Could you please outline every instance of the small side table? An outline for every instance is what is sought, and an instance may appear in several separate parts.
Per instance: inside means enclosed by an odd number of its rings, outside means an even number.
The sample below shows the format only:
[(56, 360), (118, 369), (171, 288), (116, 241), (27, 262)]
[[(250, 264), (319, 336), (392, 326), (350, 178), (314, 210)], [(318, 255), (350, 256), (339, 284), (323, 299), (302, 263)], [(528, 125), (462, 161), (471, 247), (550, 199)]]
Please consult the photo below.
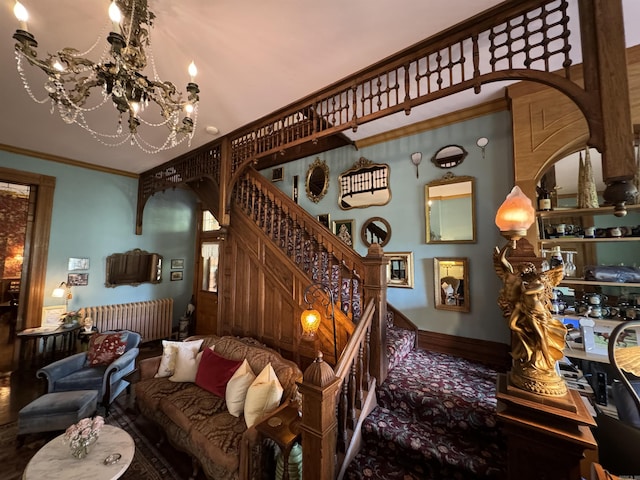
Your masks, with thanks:
[(137, 413), (136, 409), (135, 400), (135, 386), (133, 389), (132, 387), (135, 383), (139, 382), (141, 378), (141, 371), (137, 368), (133, 368), (135, 369), (125, 375), (121, 378), (129, 383), (126, 388), (127, 394), (127, 406), (126, 410), (130, 413)]
[(98, 332), (97, 328), (93, 327), (90, 331), (86, 331), (83, 327), (78, 333), (78, 337), (80, 342), (81, 347), (81, 351), (88, 351), (88, 346), (90, 342), (91, 337)]
[(296, 404), (289, 404), (274, 415), (264, 420), (256, 425), (257, 431), (266, 437), (274, 441), (280, 447), (283, 457), (283, 480), (289, 480), (289, 475), (288, 463), (291, 450), (295, 443), (300, 440), (301, 436), (299, 429), (299, 418), (298, 409)]

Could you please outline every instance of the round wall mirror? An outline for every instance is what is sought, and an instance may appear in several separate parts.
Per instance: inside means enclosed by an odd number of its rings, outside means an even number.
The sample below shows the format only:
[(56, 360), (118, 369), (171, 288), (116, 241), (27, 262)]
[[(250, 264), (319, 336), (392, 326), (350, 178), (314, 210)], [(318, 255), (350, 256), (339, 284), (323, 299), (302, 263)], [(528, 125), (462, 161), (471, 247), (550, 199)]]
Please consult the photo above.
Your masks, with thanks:
[(325, 195), (328, 189), (329, 181), (329, 169), (325, 161), (317, 158), (310, 166), (307, 172), (305, 185), (306, 187), (306, 193), (308, 198), (315, 203), (318, 203)]
[(389, 242), (391, 235), (391, 228), (389, 222), (380, 217), (373, 217), (365, 221), (361, 229), (361, 238), (366, 247), (370, 247), (373, 243), (377, 243), (381, 246), (385, 246)]

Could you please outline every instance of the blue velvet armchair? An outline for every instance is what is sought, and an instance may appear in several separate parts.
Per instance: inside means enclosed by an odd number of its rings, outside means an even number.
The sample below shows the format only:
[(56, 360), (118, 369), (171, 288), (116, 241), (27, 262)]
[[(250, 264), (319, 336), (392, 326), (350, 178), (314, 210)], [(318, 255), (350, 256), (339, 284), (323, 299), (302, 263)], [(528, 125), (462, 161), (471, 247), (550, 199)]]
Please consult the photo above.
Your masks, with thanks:
[(47, 393), (81, 390), (97, 390), (99, 399), (108, 414), (110, 404), (130, 383), (122, 378), (135, 369), (135, 361), (139, 353), (140, 334), (129, 331), (127, 337), (126, 352), (109, 365), (91, 366), (86, 366), (87, 352), (78, 353), (52, 363), (39, 369), (36, 374), (38, 378), (46, 378), (48, 386)]

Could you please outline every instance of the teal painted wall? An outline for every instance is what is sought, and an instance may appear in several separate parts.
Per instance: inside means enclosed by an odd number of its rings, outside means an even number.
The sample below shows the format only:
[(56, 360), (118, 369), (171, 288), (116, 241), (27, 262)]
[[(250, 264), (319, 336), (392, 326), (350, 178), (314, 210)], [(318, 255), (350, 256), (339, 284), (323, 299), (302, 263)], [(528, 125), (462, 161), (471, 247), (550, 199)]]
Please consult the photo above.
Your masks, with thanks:
[[(495, 213), (512, 187), (514, 177), (510, 112), (501, 112), (357, 150), (352, 147), (345, 147), (324, 153), (318, 157), (326, 161), (330, 169), (330, 181), (327, 194), (317, 205), (306, 198), (304, 181), (308, 167), (318, 155), (284, 165), (284, 180), (275, 184), (286, 194), (291, 195), (293, 175), (299, 175), (299, 204), (313, 215), (329, 213), (331, 220), (355, 219), (355, 250), (362, 255), (366, 255), (366, 248), (360, 238), (360, 228), (368, 218), (376, 216), (383, 217), (391, 223), (392, 235), (384, 250), (388, 252), (412, 251), (414, 256), (414, 289), (388, 288), (388, 301), (398, 308), (423, 330), (508, 343), (509, 329), (496, 304), (500, 283), (493, 269), (492, 254), (494, 246), (502, 246), (505, 240), (501, 237), (494, 223)], [(425, 218), (424, 189), (427, 182), (441, 178), (448, 170), (458, 176), (469, 175), (476, 178), (476, 206), (477, 242), (473, 244), (430, 245), (425, 243)], [(338, 175), (352, 167), (361, 156), (375, 163), (387, 163), (390, 167), (391, 202), (384, 206), (344, 210), (338, 207)], [(471, 304), (471, 313), (443, 311), (434, 309), (434, 282), (433, 257), (469, 257)], [(460, 166), (447, 170), (438, 169), (429, 160), (439, 148), (450, 144), (462, 145), (469, 153)], [(423, 152), (423, 159), (416, 179), (416, 170), (410, 159), (411, 152)], [(484, 158), (476, 142), (479, 137), (487, 137), (489, 141)], [(271, 168), (262, 173), (271, 179)]]
[[(196, 197), (189, 191), (178, 189), (154, 195), (147, 203), (144, 211), (142, 236), (135, 235), (135, 217), (137, 198), (137, 179), (0, 151), (0, 166), (13, 169), (53, 176), (56, 180), (45, 288), (45, 292), (50, 292), (67, 278), (68, 257), (84, 257), (90, 259), (89, 284), (72, 288), (73, 297), (69, 305), (70, 310), (91, 306), (140, 301), (170, 297), (174, 298), (174, 326), (185, 310), (192, 293), (196, 222)], [(136, 248), (158, 253), (164, 257), (162, 283), (105, 288), (106, 257), (114, 253), (121, 253)], [(172, 258), (185, 259), (184, 277), (182, 281), (170, 281), (170, 262)], [(64, 303), (45, 294), (44, 301), (45, 307)]]

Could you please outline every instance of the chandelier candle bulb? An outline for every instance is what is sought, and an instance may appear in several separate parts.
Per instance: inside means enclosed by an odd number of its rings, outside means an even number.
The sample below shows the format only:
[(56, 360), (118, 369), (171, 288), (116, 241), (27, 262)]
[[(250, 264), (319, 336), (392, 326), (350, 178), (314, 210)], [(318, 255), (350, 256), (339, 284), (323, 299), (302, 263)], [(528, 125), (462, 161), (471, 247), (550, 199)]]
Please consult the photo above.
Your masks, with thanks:
[(190, 76), (190, 82), (194, 84), (194, 80), (197, 74), (197, 68), (194, 62), (193, 61), (189, 64), (188, 68), (188, 72)]
[(21, 30), (28, 31), (27, 24), (28, 16), (28, 12), (24, 6), (24, 5), (17, 1), (16, 2), (13, 10), (15, 15), (19, 22)]
[(110, 5), (108, 10), (109, 16), (112, 22), (112, 31), (119, 34), (121, 33), (120, 27), (121, 17), (121, 13), (114, 0)]

